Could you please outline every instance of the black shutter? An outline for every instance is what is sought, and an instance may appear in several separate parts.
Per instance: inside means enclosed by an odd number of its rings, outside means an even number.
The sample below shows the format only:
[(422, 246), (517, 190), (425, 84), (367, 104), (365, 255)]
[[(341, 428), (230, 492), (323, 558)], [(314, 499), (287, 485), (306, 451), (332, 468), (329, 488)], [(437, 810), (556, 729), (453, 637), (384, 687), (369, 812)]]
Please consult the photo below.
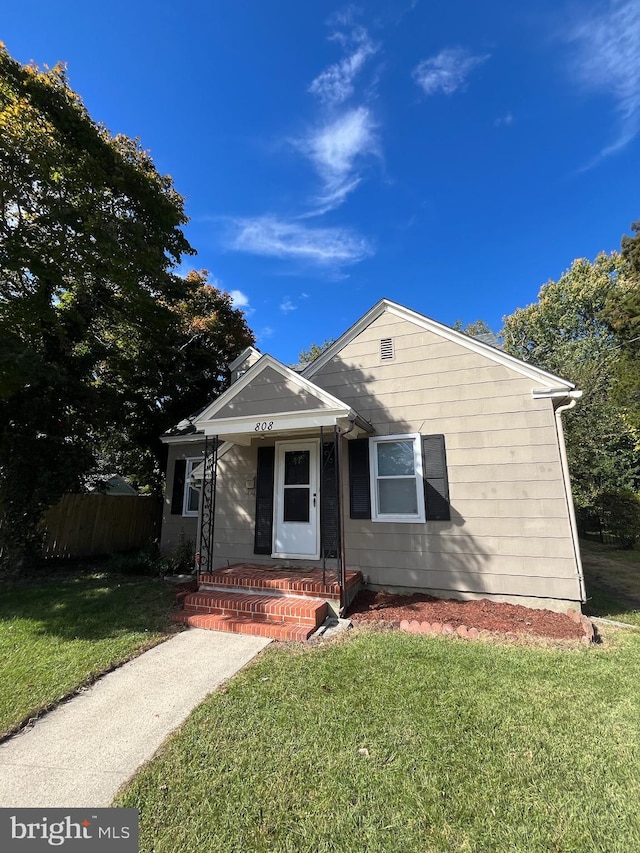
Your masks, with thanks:
[(273, 506), (275, 454), (275, 447), (270, 447), (259, 447), (257, 457), (256, 494), (255, 527), (254, 554), (272, 554)]
[(445, 444), (444, 435), (422, 436), (423, 468), (426, 508), (426, 520), (450, 520), (449, 490), (447, 472)]
[(368, 438), (348, 440), (349, 457), (350, 518), (355, 519), (371, 519), (370, 479), (369, 472), (369, 442)]
[(337, 463), (334, 442), (322, 444), (321, 483), (321, 505), (320, 509), (322, 554), (327, 558), (338, 558), (338, 522)]
[(175, 459), (171, 506), (171, 515), (182, 515), (183, 511), (185, 479), (186, 473), (186, 459)]

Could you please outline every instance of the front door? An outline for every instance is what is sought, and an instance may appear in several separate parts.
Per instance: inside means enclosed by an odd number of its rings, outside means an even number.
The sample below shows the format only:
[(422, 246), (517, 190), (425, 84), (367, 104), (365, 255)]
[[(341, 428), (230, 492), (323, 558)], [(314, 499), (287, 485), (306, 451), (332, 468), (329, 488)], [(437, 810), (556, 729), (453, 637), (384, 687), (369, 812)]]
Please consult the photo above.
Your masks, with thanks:
[(281, 442), (276, 444), (275, 515), (273, 546), (273, 556), (305, 557), (315, 559), (319, 558), (319, 538), (318, 531), (319, 509), (318, 480), (318, 443), (313, 441)]

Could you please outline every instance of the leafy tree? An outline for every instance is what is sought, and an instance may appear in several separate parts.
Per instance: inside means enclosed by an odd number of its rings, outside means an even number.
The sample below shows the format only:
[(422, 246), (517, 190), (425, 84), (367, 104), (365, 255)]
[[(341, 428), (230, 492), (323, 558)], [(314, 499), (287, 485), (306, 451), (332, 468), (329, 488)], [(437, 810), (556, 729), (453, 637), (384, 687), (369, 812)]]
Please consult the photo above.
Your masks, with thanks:
[(607, 300), (603, 313), (603, 317), (619, 341), (620, 355), (615, 372), (614, 398), (618, 404), (625, 409), (629, 423), (640, 436), (640, 221), (632, 225), (635, 237), (624, 236), (622, 240), (622, 254), (628, 264), (628, 273), (624, 281), (624, 288)]
[(298, 357), (298, 363), (303, 364), (308, 364), (315, 360), (327, 349), (335, 342), (335, 339), (325, 339), (322, 344), (312, 343), (308, 350), (302, 350)]
[(617, 253), (599, 255), (593, 263), (580, 258), (556, 281), (551, 280), (542, 287), (537, 302), (504, 318), (504, 348), (512, 354), (573, 381), (585, 393), (576, 408), (565, 415), (567, 449), (576, 504), (580, 507), (592, 505), (599, 493), (630, 488), (637, 491), (640, 481), (640, 463), (638, 459), (636, 436), (629, 422), (626, 408), (616, 402), (614, 392), (616, 372), (621, 356), (620, 342), (604, 315), (605, 305), (619, 302), (627, 291), (629, 270), (627, 260)]
[(623, 257), (627, 260), (632, 271), (635, 276), (640, 276), (640, 221), (631, 224), (631, 228), (635, 236), (624, 235), (621, 242), (621, 248)]
[(160, 440), (161, 433), (224, 391), (229, 381), (226, 365), (255, 340), (242, 311), (233, 308), (230, 295), (210, 284), (207, 270), (192, 270), (182, 283), (180, 298), (164, 306), (169, 310), (161, 314), (163, 322), (143, 336), (127, 338), (121, 329), (117, 355), (100, 368), (100, 381), (109, 398), (111, 416), (105, 423), (98, 441), (101, 452), (100, 464), (103, 470), (127, 471), (137, 484), (161, 491), (166, 449)]
[(494, 334), (492, 329), (490, 327), (484, 320), (480, 319), (472, 321), (465, 325), (461, 319), (457, 319), (452, 326), (453, 329), (463, 332), (471, 336), (486, 335), (490, 335)]
[[(200, 273), (185, 281), (173, 273), (183, 254), (194, 253), (181, 230), (186, 221), (182, 200), (168, 176), (160, 175), (139, 141), (112, 134), (90, 117), (79, 96), (70, 89), (63, 65), (43, 70), (15, 62), (0, 42), (0, 519), (0, 548), (4, 561), (18, 566), (37, 545), (37, 525), (43, 511), (67, 490), (78, 489), (100, 452), (103, 457), (128, 450), (143, 458), (151, 435), (168, 427), (183, 402), (190, 408), (195, 394), (190, 381), (214, 394), (222, 381), (219, 360), (207, 371), (202, 365), (206, 353), (213, 358), (236, 355), (253, 338), (239, 312), (234, 313), (227, 296), (207, 286)], [(143, 479), (158, 470), (156, 446), (154, 463), (143, 463)]]

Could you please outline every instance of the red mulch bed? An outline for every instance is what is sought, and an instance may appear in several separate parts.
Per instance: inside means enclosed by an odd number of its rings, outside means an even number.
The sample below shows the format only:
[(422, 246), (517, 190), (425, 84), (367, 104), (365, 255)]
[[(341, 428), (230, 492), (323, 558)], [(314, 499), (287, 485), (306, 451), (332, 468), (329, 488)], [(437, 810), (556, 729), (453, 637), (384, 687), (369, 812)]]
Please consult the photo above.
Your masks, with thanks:
[(402, 619), (424, 622), (450, 623), (454, 628), (464, 625), (468, 628), (504, 633), (520, 633), (558, 639), (580, 639), (583, 635), (583, 629), (566, 615), (546, 610), (531, 609), (523, 606), (495, 602), (484, 599), (463, 601), (438, 599), (425, 594), (404, 595), (362, 590), (350, 608), (349, 617), (355, 626), (376, 624), (389, 627), (398, 627)]

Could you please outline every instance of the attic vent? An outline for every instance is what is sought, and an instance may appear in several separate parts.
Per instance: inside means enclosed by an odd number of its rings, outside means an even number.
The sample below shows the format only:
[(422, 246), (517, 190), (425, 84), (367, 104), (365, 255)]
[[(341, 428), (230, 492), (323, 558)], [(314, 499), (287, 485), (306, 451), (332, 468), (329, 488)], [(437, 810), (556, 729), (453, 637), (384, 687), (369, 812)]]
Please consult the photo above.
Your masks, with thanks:
[(380, 344), (380, 356), (381, 360), (392, 360), (394, 357), (394, 347), (392, 338), (387, 338), (385, 339), (381, 339)]

